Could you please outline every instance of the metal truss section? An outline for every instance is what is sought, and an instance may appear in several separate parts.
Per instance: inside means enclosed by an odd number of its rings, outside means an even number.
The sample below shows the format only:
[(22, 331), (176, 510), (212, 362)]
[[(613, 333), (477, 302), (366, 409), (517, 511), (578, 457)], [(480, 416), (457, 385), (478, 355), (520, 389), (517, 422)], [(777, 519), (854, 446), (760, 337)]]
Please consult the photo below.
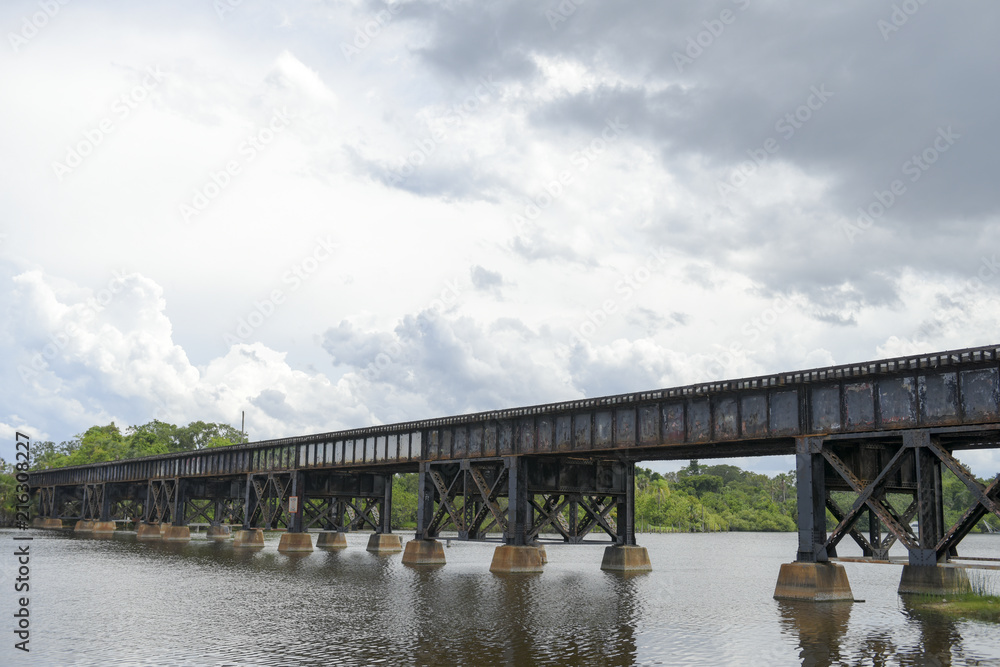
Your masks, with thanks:
[(421, 500), (418, 506), (418, 536), (431, 538), (452, 526), (463, 540), (487, 539), (488, 532), (496, 530), (508, 544), (528, 544), (547, 534), (556, 534), (565, 542), (578, 543), (593, 532), (607, 534), (615, 544), (635, 544), (633, 502), (634, 464), (624, 460), (504, 457), (491, 459), (465, 459), (459, 462), (429, 462), (421, 466), (419, 489)]
[(104, 506), (105, 498), (105, 484), (86, 484), (83, 488), (83, 497), (81, 517), (86, 520), (92, 520), (96, 521), (102, 519), (102, 510)]
[(214, 523), (219, 524), (244, 525), (244, 506), (245, 498), (239, 497), (216, 497), (214, 501)]
[(249, 475), (247, 479), (247, 504), (245, 525), (272, 529), (282, 527), (291, 528), (291, 518), (289, 514), (289, 499), (292, 486), (292, 475), (280, 473), (270, 473), (261, 475)]
[(940, 539), (933, 547), (935, 558), (939, 561), (949, 555), (953, 555), (957, 545), (988, 512), (1000, 518), (1000, 474), (998, 474), (988, 486), (981, 485), (971, 473), (957, 460), (937, 443), (930, 441), (926, 448), (943, 464), (954, 473), (973, 495), (975, 501), (963, 514), (957, 523), (944, 532)]
[[(542, 531), (549, 527), (562, 536), (563, 540), (570, 543), (581, 543), (587, 535), (596, 529), (603, 530), (613, 541), (618, 539), (618, 530), (616, 522), (609, 514), (619, 507), (617, 497), (602, 495), (588, 495), (577, 493), (530, 496), (529, 501), (534, 511), (535, 517), (527, 536), (528, 541), (537, 540)], [(539, 497), (543, 502), (538, 502)]]
[(45, 517), (50, 517), (54, 518), (59, 516), (57, 505), (57, 495), (58, 487), (52, 486), (38, 488), (38, 516)]
[[(876, 441), (852, 442), (848, 439), (811, 437), (799, 439), (797, 444), (799, 561), (818, 562), (837, 556), (837, 545), (848, 535), (861, 547), (864, 557), (874, 560), (887, 560), (889, 549), (897, 540), (906, 547), (910, 565), (935, 565), (956, 556), (959, 543), (986, 514), (991, 513), (1000, 518), (1000, 475), (988, 485), (981, 484), (946, 448), (940, 435), (926, 429), (901, 432), (896, 439), (880, 438)], [(942, 468), (948, 468), (969, 490), (975, 500), (954, 526), (944, 525), (942, 486)], [(857, 494), (850, 508), (842, 508), (830, 494), (840, 489)], [(827, 536), (825, 525), (827, 509), (839, 523)], [(869, 529), (867, 537), (856, 528), (857, 521), (867, 513)], [(890, 500), (890, 494), (909, 499), (906, 507), (900, 511)], [(917, 527), (915, 532), (910, 526), (915, 518)]]
[(147, 492), (146, 513), (145, 519), (146, 523), (169, 523), (177, 521), (177, 500), (179, 479), (150, 479)]
[(919, 540), (909, 528), (909, 519), (899, 514), (886, 497), (887, 479), (898, 471), (907, 456), (912, 457), (912, 450), (900, 447), (887, 465), (874, 480), (867, 484), (863, 483), (846, 463), (828, 448), (824, 447), (821, 453), (826, 460), (858, 496), (851, 508), (845, 514), (828, 495), (825, 499), (826, 508), (830, 508), (835, 518), (840, 514), (838, 526), (831, 533), (824, 546), (828, 555), (832, 556), (836, 554), (836, 546), (845, 535), (850, 533), (866, 552), (874, 555), (877, 551), (881, 554), (883, 550), (887, 553), (888, 548), (881, 543), (873, 544), (852, 528), (861, 515), (861, 510), (865, 508), (879, 521), (886, 526), (893, 536), (911, 550), (918, 548)]
[(140, 500), (131, 498), (123, 498), (111, 503), (110, 520), (117, 520), (138, 522), (143, 515), (143, 504)]
[(202, 519), (204, 523), (211, 524), (215, 522), (215, 510), (216, 502), (212, 499), (199, 499), (191, 498), (184, 501), (184, 523), (199, 523), (198, 519)]
[(457, 531), (459, 539), (468, 540), (483, 539), (490, 530), (497, 529), (501, 532), (507, 533), (509, 522), (506, 504), (500, 498), (509, 494), (509, 461), (498, 459), (475, 461), (466, 459), (460, 462), (429, 465), (424, 474), (433, 486), (436, 507), (425, 530), (429, 536), (437, 535), (450, 525)]

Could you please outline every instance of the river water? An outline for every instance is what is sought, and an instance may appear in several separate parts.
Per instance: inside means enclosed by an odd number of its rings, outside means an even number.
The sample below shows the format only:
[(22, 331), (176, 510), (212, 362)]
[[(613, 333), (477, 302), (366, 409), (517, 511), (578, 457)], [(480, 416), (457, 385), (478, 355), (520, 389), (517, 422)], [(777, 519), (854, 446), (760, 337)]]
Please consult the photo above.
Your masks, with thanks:
[[(377, 556), (366, 552), (367, 534), (349, 534), (347, 551), (279, 555), (276, 535), (268, 536), (265, 549), (249, 553), (196, 536), (188, 545), (137, 541), (133, 532), (101, 540), (74, 536), (68, 531), (0, 531), (3, 546), (1, 665), (204, 665), (234, 667), (265, 665), (764, 665), (1000, 665), (1000, 628), (985, 623), (925, 617), (910, 610), (896, 592), (900, 566), (845, 564), (855, 597), (866, 602), (817, 604), (776, 602), (772, 595), (780, 564), (794, 559), (796, 535), (747, 533), (640, 535), (639, 542), (648, 548), (654, 572), (626, 577), (599, 570), (604, 546), (550, 544), (544, 574), (495, 576), (488, 571), (494, 544), (451, 542), (444, 567), (416, 569), (401, 565), (400, 555)], [(30, 535), (30, 654), (14, 650), (14, 536)], [(962, 543), (961, 555), (1000, 557), (1000, 537), (973, 534)]]

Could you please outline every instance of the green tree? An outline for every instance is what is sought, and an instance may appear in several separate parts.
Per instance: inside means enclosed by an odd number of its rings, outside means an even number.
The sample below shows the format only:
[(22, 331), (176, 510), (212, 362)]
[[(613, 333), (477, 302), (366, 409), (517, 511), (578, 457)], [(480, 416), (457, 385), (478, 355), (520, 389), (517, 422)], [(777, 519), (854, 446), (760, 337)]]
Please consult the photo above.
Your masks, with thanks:
[(119, 460), (127, 456), (128, 446), (118, 427), (113, 422), (105, 426), (94, 426), (78, 437), (80, 443), (70, 451), (64, 465), (80, 465), (108, 461)]
[(188, 451), (246, 442), (245, 435), (238, 430), (226, 424), (214, 423), (208, 423), (201, 421), (192, 422), (184, 427), (177, 429), (177, 451)]

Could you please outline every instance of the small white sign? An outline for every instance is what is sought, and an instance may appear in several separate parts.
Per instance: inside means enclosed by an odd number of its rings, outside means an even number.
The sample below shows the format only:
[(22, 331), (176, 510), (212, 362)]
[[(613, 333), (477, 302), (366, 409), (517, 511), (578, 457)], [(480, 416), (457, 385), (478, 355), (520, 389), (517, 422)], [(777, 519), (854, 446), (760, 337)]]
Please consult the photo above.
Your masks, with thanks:
[(299, 496), (289, 496), (289, 513), (293, 513), (293, 514), (298, 512), (298, 504)]

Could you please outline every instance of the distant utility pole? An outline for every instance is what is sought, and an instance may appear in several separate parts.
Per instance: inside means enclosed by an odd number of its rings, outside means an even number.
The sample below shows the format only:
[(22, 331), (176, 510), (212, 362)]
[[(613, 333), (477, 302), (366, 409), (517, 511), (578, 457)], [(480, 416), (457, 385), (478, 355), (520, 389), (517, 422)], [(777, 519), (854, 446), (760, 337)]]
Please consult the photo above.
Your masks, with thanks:
[(245, 442), (248, 440), (246, 435), (245, 426), (245, 411), (241, 411), (242, 416), (241, 421), (241, 433)]

